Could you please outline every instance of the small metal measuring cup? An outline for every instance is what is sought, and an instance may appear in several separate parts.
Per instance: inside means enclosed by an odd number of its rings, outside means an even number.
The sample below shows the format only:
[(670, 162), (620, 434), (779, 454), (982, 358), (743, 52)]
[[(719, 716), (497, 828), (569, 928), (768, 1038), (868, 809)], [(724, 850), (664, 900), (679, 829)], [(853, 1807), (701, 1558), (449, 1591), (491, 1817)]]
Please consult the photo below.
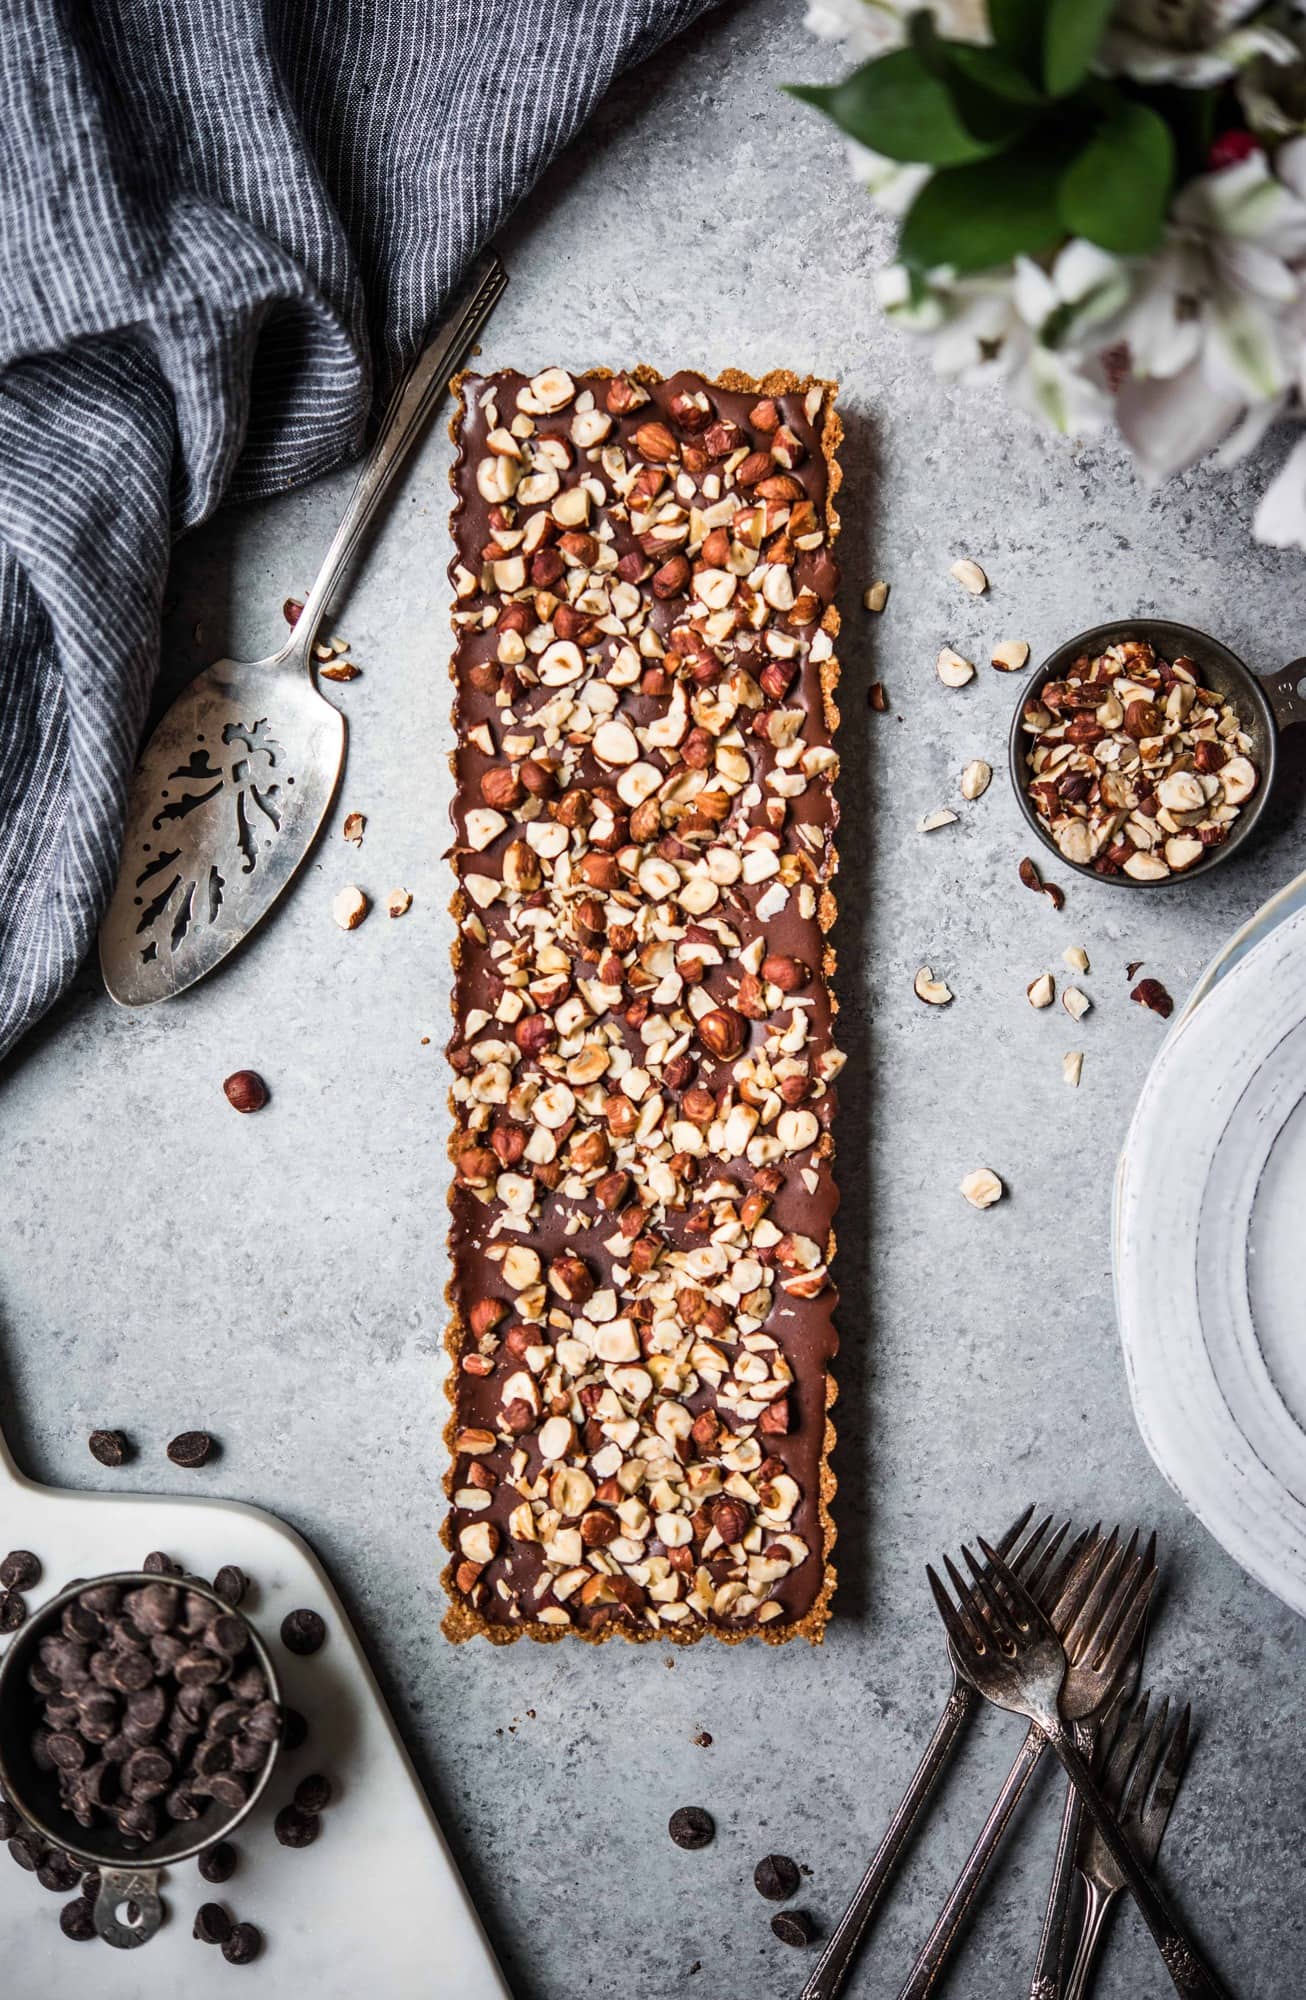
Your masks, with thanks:
[[(1280, 731), (1306, 720), (1306, 658), (1299, 659), (1271, 674), (1257, 675), (1223, 643), (1186, 624), (1142, 616), (1116, 620), (1090, 628), (1061, 644), (1023, 684), (1012, 722), (1009, 739), (1009, 768), (1013, 789), (1031, 829), (1056, 858), (1059, 869), (1070, 868), (1093, 879), (1137, 889), (1161, 888), (1202, 875), (1230, 856), (1251, 835), (1269, 799), (1276, 774)], [(1138, 882), (1123, 874), (1100, 875), (1090, 863), (1072, 862), (1061, 854), (1026, 791), (1031, 775), (1026, 753), (1032, 739), (1023, 726), (1024, 710), (1047, 682), (1064, 678), (1081, 654), (1092, 657), (1129, 638), (1148, 642), (1166, 661), (1185, 656), (1194, 662), (1203, 683), (1224, 696), (1235, 706), (1242, 727), (1251, 740), (1250, 757), (1260, 775), (1257, 790), (1240, 811), (1225, 841), (1211, 848), (1194, 866), (1156, 882)]]
[[(83, 1828), (60, 1801), (57, 1774), (40, 1771), (31, 1753), (31, 1739), (40, 1719), (38, 1699), (26, 1676), (41, 1640), (60, 1630), (63, 1609), (94, 1585), (115, 1584), (127, 1590), (164, 1582), (209, 1599), (218, 1613), (229, 1614), (233, 1608), (199, 1580), (128, 1571), (80, 1579), (36, 1611), (12, 1640), (0, 1665), (0, 1783), (10, 1804), (41, 1839), (99, 1873), (100, 1885), (92, 1916), (98, 1936), (118, 1948), (132, 1948), (147, 1942), (159, 1929), (165, 1912), (157, 1889), (161, 1870), (195, 1857), (227, 1836), (253, 1809), (267, 1784), (281, 1746), (275, 1738), (243, 1804), (232, 1810), (212, 1801), (198, 1820), (176, 1823), (147, 1846), (127, 1842), (111, 1827)], [(266, 1679), (269, 1699), (280, 1704), (280, 1688), (273, 1662), (252, 1624), (247, 1620), (253, 1653)], [(138, 1920), (130, 1924), (117, 1914), (128, 1901), (137, 1907)]]

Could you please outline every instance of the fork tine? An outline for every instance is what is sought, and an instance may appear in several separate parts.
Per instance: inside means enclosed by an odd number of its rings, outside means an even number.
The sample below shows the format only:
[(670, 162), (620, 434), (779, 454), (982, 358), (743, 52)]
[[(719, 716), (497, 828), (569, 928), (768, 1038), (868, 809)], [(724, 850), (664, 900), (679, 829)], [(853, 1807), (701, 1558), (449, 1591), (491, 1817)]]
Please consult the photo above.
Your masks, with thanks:
[(1068, 1655), (1072, 1658), (1083, 1658), (1092, 1633), (1100, 1622), (1104, 1610), (1122, 1576), (1126, 1574), (1132, 1554), (1131, 1550), (1121, 1550), (1118, 1545), (1118, 1530), (1113, 1530), (1104, 1548), (1104, 1558), (1089, 1588), (1082, 1598), (1064, 1634)]
[[(1019, 1641), (1024, 1635), (1020, 1626), (1035, 1630), (1046, 1629), (1046, 1620), (1038, 1604), (1023, 1584), (983, 1538), (977, 1538), (979, 1547), (988, 1565), (989, 1579), (1001, 1584), (1008, 1600), (1002, 1607), (1004, 1620), (1012, 1636)], [(970, 1561), (968, 1551), (962, 1550)]]
[(1122, 1553), (1108, 1594), (1103, 1601), (1100, 1592), (1096, 1593), (1096, 1617), (1090, 1616), (1091, 1605), (1086, 1605), (1080, 1622), (1087, 1627), (1081, 1656), (1089, 1665), (1101, 1657), (1108, 1648), (1129, 1605), (1140, 1576), (1145, 1573), (1143, 1562), (1136, 1554), (1138, 1533), (1136, 1529)]
[(1098, 1536), (1095, 1547), (1085, 1551), (1085, 1558), (1068, 1577), (1051, 1615), (1057, 1630), (1065, 1634), (1077, 1615), (1096, 1580), (1113, 1559), (1117, 1544), (1117, 1530), (1104, 1539)]
[(1100, 1543), (1100, 1522), (1092, 1528), (1082, 1531), (1070, 1545), (1040, 1594), (1040, 1601), (1048, 1606), (1055, 1622), (1057, 1610), (1070, 1578), (1082, 1563), (1090, 1564)]
[(1123, 1615), (1121, 1623), (1098, 1669), (1107, 1685), (1112, 1685), (1120, 1679), (1136, 1637), (1145, 1616), (1158, 1573), (1153, 1569), (1136, 1579), (1135, 1593)]
[(1172, 1809), (1187, 1762), (1192, 1708), (1186, 1703), (1165, 1750), (1150, 1801), (1141, 1815), (1149, 1836), (1154, 1832), (1157, 1842)]
[(1134, 1763), (1119, 1810), (1122, 1823), (1135, 1823), (1140, 1820), (1164, 1751), (1169, 1711), (1169, 1696), (1162, 1699), (1153, 1716)]
[(1025, 1538), (1018, 1549), (1013, 1552), (998, 1551), (1011, 1564), (1018, 1574), (1027, 1574), (1030, 1565), (1038, 1559), (1040, 1549), (1050, 1529), (1053, 1517), (1049, 1514), (1045, 1516)]
[(975, 1651), (975, 1641), (932, 1566), (926, 1564), (927, 1576), (935, 1601), (949, 1639), (957, 1653), (962, 1656)]
[(1005, 1559), (1025, 1529), (1035, 1510), (1032, 1502), (1005, 1533), (997, 1545), (1000, 1553)]
[(1069, 1521), (1064, 1521), (1050, 1536), (1038, 1557), (1031, 1567), (1013, 1564), (1016, 1574), (1020, 1576), (1033, 1595), (1041, 1596), (1046, 1578), (1071, 1525)]
[(968, 1631), (972, 1648), (982, 1651), (988, 1642), (988, 1634), (979, 1611), (972, 1589), (957, 1569), (950, 1556), (945, 1553), (943, 1560), (959, 1608), (957, 1614)]
[(962, 1556), (987, 1607), (994, 1632), (998, 1639), (1013, 1643), (1018, 1642), (1020, 1635), (1010, 1609), (997, 1588), (989, 1568), (979, 1563), (968, 1546), (963, 1544)]
[[(1135, 1559), (1124, 1572), (1090, 1640), (1085, 1656), (1090, 1662), (1111, 1651), (1122, 1625), (1136, 1604), (1135, 1591), (1144, 1581), (1148, 1582), (1148, 1592), (1141, 1601), (1144, 1613), (1156, 1576), (1155, 1553), (1155, 1537), (1153, 1533), (1142, 1556)], [(1136, 1534), (1131, 1540), (1131, 1549), (1136, 1539)], [(1136, 1619), (1132, 1630), (1137, 1630)]]
[(1109, 1798), (1118, 1801), (1122, 1796), (1126, 1780), (1131, 1769), (1144, 1733), (1151, 1697), (1149, 1689), (1122, 1716), (1115, 1737), (1111, 1743), (1102, 1775), (1102, 1789)]

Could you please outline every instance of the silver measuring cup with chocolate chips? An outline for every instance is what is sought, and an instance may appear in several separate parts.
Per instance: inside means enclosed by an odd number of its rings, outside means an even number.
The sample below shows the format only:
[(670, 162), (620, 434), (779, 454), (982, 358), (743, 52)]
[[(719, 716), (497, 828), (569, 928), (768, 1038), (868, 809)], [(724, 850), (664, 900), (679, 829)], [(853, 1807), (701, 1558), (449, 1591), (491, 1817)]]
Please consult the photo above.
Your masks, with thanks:
[(251, 1623), (215, 1591), (197, 1580), (133, 1571), (76, 1582), (34, 1614), (12, 1641), (0, 1667), (0, 1786), (38, 1844), (47, 1843), (100, 1876), (91, 1919), (100, 1938), (123, 1949), (138, 1946), (154, 1935), (164, 1916), (157, 1885), (161, 1869), (195, 1857), (225, 1838), (250, 1811), (267, 1785), (281, 1742), (283, 1714), (275, 1668)]

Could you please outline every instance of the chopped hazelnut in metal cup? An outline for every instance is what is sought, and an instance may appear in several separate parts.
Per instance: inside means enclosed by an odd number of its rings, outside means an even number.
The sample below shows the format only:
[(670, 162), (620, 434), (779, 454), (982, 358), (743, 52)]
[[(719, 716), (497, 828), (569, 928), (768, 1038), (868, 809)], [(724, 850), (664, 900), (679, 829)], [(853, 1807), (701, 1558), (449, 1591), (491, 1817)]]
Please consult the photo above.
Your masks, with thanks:
[(1123, 876), (1135, 883), (1161, 882), (1186, 872), (1227, 841), (1236, 819), (1262, 783), (1252, 731), (1228, 690), (1210, 684), (1196, 660), (1179, 651), (1171, 659), (1146, 637), (1114, 637), (1098, 651), (1084, 650), (1053, 677), (1046, 677), (1023, 702), (1020, 720), (1023, 790), (1040, 828), (1066, 861), (1106, 877)]

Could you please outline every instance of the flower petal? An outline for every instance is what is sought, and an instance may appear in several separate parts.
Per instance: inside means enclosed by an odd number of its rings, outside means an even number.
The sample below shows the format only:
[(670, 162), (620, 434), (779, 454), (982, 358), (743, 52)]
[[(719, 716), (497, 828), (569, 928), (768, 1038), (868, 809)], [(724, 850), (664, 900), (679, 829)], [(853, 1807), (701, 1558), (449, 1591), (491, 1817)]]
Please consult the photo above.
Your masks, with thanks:
[(1306, 437), (1296, 443), (1282, 467), (1263, 494), (1256, 510), (1253, 523), (1253, 535), (1259, 542), (1282, 548), (1296, 546), (1306, 551)]
[(1195, 462), (1220, 441), (1240, 415), (1241, 403), (1215, 395), (1196, 361), (1170, 379), (1128, 379), (1116, 396), (1115, 413), (1120, 429), (1149, 483), (1157, 484)]

